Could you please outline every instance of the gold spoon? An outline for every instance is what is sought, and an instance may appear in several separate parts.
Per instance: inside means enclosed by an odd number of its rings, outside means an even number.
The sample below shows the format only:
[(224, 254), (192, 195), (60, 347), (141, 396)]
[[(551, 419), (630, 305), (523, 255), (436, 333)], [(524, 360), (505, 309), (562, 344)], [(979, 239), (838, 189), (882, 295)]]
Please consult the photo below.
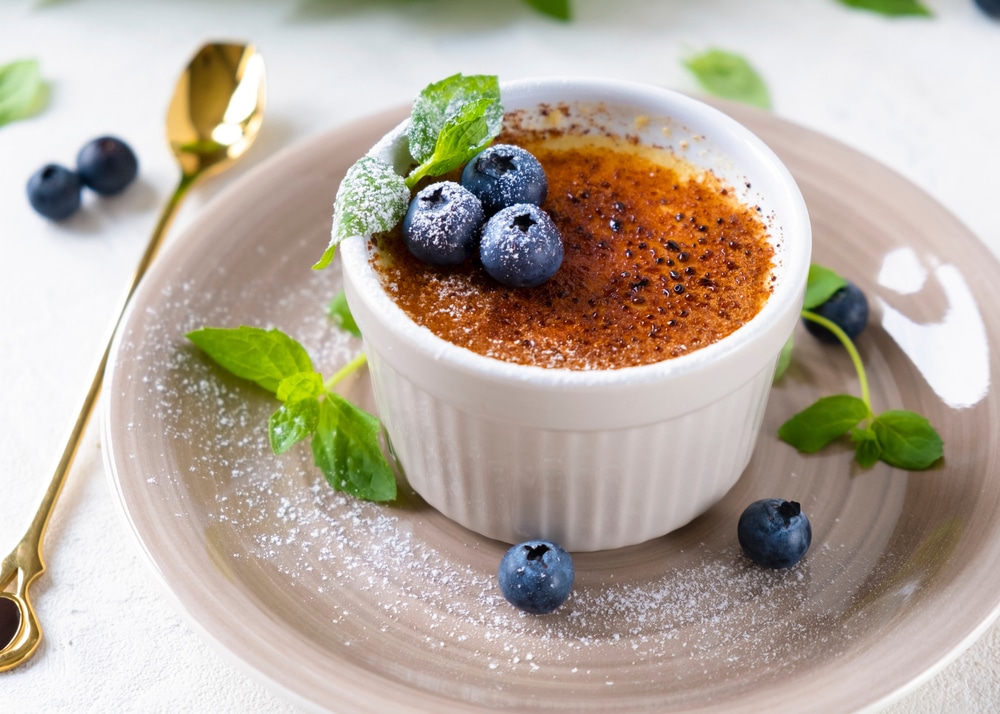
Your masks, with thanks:
[[(182, 200), (192, 186), (202, 178), (221, 172), (243, 155), (256, 138), (261, 124), (265, 94), (265, 77), (263, 60), (252, 45), (232, 44), (207, 44), (198, 51), (178, 81), (167, 115), (167, 137), (182, 171), (180, 182), (162, 212), (133, 277), (114, 325), (116, 330), (125, 307), (156, 254)], [(21, 540), (0, 565), (0, 671), (11, 669), (29, 658), (36, 651), (41, 639), (41, 629), (28, 597), (28, 587), (44, 570), (41, 547), (45, 529), (99, 395), (110, 350), (109, 340), (64, 451), (32, 522)], [(16, 586), (13, 592), (5, 591), (16, 576)]]

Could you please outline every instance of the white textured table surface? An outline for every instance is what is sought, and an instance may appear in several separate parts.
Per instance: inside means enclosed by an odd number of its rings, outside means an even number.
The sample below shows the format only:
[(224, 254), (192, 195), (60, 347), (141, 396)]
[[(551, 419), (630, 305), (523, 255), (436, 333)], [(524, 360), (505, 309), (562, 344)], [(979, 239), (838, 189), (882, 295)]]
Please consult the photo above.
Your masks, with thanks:
[[(926, 0), (934, 19), (894, 19), (848, 9), (832, 0), (674, 0), (670, 2), (575, 0), (576, 19), (567, 25), (536, 15), (519, 2), (311, 0), (183, 0), (131, 3), (102, 0), (5, 0), (0, 7), (0, 62), (37, 57), (50, 86), (49, 104), (41, 115), (0, 128), (0, 370), (5, 382), (5, 406), (0, 412), (1, 493), (0, 547), (8, 548), (19, 538), (46, 482), (107, 336), (112, 314), (178, 173), (163, 138), (162, 121), (175, 79), (193, 51), (206, 40), (231, 39), (254, 41), (266, 56), (270, 101), (263, 134), (249, 156), (232, 172), (195, 190), (174, 226), (174, 237), (225, 184), (288, 145), (377, 110), (407, 101), (425, 84), (458, 71), (495, 73), (506, 79), (530, 75), (574, 74), (626, 78), (697, 92), (680, 59), (692, 52), (718, 46), (747, 56), (769, 83), (776, 114), (836, 138), (899, 171), (945, 205), (1000, 255), (1000, 178), (1000, 22), (985, 17), (970, 0)], [(96, 424), (90, 429), (51, 524), (45, 546), (48, 570), (30, 591), (46, 635), (38, 655), (22, 667), (0, 675), (0, 696), (6, 712), (296, 712), (217, 653), (172, 608), (132, 542), (112, 500)], [(82, 142), (108, 132), (129, 140), (141, 160), (138, 184), (115, 200), (86, 200), (82, 213), (57, 226), (33, 214), (25, 198), (24, 185), (32, 171), (49, 161), (71, 164)], [(888, 710), (895, 713), (992, 712), (1000, 709), (1000, 625), (994, 625), (965, 652)]]

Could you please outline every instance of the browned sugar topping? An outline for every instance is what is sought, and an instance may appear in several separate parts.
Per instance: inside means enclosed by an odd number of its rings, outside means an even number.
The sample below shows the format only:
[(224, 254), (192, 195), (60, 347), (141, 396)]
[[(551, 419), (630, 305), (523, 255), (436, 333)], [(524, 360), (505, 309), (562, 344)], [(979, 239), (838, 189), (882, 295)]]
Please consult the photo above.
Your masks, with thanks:
[(556, 275), (540, 287), (525, 289), (508, 288), (492, 280), (475, 259), (456, 267), (439, 268), (422, 263), (408, 253), (398, 233), (377, 236), (373, 263), (390, 295), (411, 319), (446, 340), (486, 356), (515, 363), (576, 370), (611, 369), (648, 364), (687, 353), (710, 344), (733, 332), (759, 312), (771, 291), (773, 249), (767, 240), (767, 230), (756, 209), (744, 205), (712, 173), (702, 173), (668, 152), (609, 137), (552, 135), (522, 131), (499, 140), (522, 145), (538, 158), (546, 171), (550, 187), (545, 206), (563, 235), (565, 259)]

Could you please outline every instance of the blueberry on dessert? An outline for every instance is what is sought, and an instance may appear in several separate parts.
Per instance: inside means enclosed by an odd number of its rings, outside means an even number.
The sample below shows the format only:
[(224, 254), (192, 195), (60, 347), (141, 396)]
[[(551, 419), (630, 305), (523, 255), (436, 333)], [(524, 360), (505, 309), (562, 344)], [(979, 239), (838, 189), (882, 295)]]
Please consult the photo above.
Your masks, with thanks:
[(571, 556), (561, 547), (555, 543), (543, 540), (533, 540), (516, 545), (509, 549), (503, 557), (498, 570), (498, 581), (503, 596), (515, 607), (532, 614), (545, 614), (554, 611), (566, 600), (571, 591), (575, 574)]
[(403, 221), (403, 237), (409, 251), (420, 260), (435, 265), (456, 265), (475, 254), (476, 243), (484, 217), (480, 201), (471, 193), (457, 183), (445, 181), (430, 185), (418, 192), (411, 202)]
[(517, 204), (529, 203), (540, 206), (546, 198), (548, 186), (544, 170), (540, 163), (531, 153), (516, 145), (496, 144), (484, 150), (467, 163), (461, 175), (461, 183), (481, 200), (487, 218), (504, 208)]
[(545, 282), (557, 272), (563, 260), (563, 242), (557, 227), (547, 213), (534, 204), (518, 204), (503, 209), (489, 219), (483, 230), (480, 245), (480, 258), (484, 268), (498, 282), (511, 287), (535, 287)]
[(799, 503), (775, 498), (768, 498), (753, 502), (742, 513), (738, 523), (738, 539), (744, 553), (754, 562), (763, 567), (774, 569), (788, 568), (797, 563), (805, 554), (811, 543), (812, 532), (809, 520), (802, 511)]

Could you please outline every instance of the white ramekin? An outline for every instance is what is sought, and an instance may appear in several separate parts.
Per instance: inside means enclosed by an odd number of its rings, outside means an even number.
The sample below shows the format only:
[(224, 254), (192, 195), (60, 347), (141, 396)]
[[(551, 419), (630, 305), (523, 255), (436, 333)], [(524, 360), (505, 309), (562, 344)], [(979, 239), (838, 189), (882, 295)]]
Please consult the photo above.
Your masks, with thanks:
[[(713, 171), (766, 219), (776, 253), (774, 290), (762, 310), (751, 321), (715, 344), (657, 364), (613, 370), (574, 371), (518, 365), (485, 357), (441, 339), (408, 318), (384, 290), (370, 263), (367, 236), (354, 236), (340, 246), (347, 301), (364, 336), (379, 413), (396, 459), (412, 488), (437, 510), (479, 534), (511, 543), (543, 536), (572, 551), (602, 550), (639, 543), (677, 529), (708, 509), (735, 484), (753, 452), (779, 352), (798, 320), (810, 260), (811, 232), (805, 203), (790, 173), (766, 145), (732, 118), (696, 100), (669, 90), (619, 81), (561, 78), (518, 81), (502, 84), (502, 100), (506, 111), (564, 104), (603, 128), (669, 149), (697, 165)], [(404, 172), (410, 164), (403, 123), (370, 150)]]

